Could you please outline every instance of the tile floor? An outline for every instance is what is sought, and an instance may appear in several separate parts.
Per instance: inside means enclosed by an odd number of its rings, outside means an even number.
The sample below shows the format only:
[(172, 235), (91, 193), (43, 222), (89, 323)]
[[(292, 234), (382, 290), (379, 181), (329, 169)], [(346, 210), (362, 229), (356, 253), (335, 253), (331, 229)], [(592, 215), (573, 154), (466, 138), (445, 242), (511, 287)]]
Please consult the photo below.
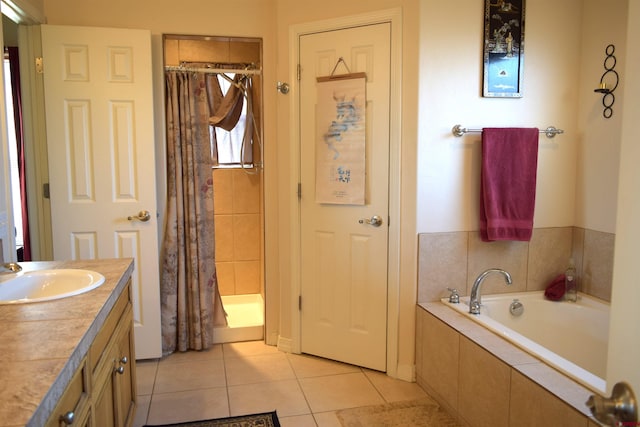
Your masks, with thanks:
[(160, 360), (137, 362), (137, 380), (138, 406), (134, 427), (150, 424), (165, 424), (277, 410), (282, 427), (324, 427), (341, 426), (335, 414), (336, 410), (425, 397), (426, 393), (416, 384), (390, 378), (386, 374), (307, 355), (288, 354), (278, 351), (276, 347), (264, 345), (262, 341), (219, 344), (208, 351), (177, 353)]

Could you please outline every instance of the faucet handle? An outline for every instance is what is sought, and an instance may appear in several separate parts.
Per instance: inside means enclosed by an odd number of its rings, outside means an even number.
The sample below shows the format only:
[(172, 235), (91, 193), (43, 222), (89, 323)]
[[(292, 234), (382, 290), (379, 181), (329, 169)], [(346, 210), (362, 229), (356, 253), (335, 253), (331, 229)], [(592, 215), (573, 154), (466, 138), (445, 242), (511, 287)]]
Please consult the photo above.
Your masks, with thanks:
[(480, 314), (480, 310), (481, 304), (477, 301), (471, 301), (470, 304), (469, 309), (470, 307), (469, 312), (471, 314), (478, 315)]
[(447, 290), (450, 291), (449, 302), (452, 303), (456, 304), (459, 303), (459, 294), (457, 290), (457, 289), (448, 287)]
[(22, 270), (22, 267), (16, 262), (10, 262), (3, 264), (3, 268), (12, 272), (18, 272)]

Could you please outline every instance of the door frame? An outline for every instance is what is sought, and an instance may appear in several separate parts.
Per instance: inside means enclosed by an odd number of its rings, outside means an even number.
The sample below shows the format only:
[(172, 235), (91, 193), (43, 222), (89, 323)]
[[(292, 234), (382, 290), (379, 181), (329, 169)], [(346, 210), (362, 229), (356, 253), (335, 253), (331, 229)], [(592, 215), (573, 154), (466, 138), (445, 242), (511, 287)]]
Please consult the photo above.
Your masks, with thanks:
[[(44, 100), (42, 75), (37, 72), (34, 59), (42, 56), (41, 51), (40, 24), (46, 21), (41, 11), (26, 0), (12, 0), (8, 2), (2, 0), (2, 12), (18, 24), (18, 35), (22, 100), (23, 126), (24, 138), (33, 142), (25, 146), (24, 154), (28, 166), (26, 170), (27, 178), (27, 203), (28, 205), (32, 260), (53, 260), (49, 199), (44, 196), (44, 186), (48, 181), (48, 173), (46, 131), (44, 123)], [(6, 123), (2, 123), (2, 134), (7, 135)], [(10, 187), (7, 180), (6, 187)], [(3, 106), (5, 100), (3, 95)]]
[(297, 196), (300, 179), (300, 121), (298, 67), (300, 61), (299, 40), (301, 36), (322, 32), (341, 30), (360, 26), (384, 23), (391, 23), (390, 88), (389, 204), (389, 216), (387, 292), (387, 374), (392, 377), (398, 377), (398, 348), (399, 332), (398, 328), (400, 287), (400, 201), (401, 193), (400, 176), (402, 116), (401, 118), (402, 70), (402, 10), (397, 8), (374, 12), (290, 26), (289, 33), (290, 78), (291, 83), (290, 102), (290, 128), (291, 142), (289, 150), (290, 158), (289, 171), (290, 216), (291, 256), (290, 268), (291, 286), (291, 298), (289, 308), (291, 312), (291, 342), (287, 343), (280, 340), (279, 347), (295, 353), (301, 353), (301, 314), (299, 308), (299, 297), (301, 293), (301, 264), (300, 251), (301, 235), (300, 204)]

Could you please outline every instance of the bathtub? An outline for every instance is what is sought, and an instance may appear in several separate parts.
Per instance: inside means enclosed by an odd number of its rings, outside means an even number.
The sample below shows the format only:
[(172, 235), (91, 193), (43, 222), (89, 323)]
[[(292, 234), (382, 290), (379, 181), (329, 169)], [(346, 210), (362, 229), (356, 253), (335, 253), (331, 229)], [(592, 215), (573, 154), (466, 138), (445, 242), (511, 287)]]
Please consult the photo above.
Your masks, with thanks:
[[(545, 299), (543, 291), (486, 295), (481, 298), (482, 304), (480, 316), (469, 314), (468, 297), (462, 297), (459, 304), (450, 304), (447, 297), (441, 301), (449, 307), (461, 313), (531, 354), (585, 386), (603, 394), (606, 390), (605, 376), (608, 342), (609, 316), (609, 304), (581, 293), (576, 303), (562, 301), (556, 302)], [(509, 308), (515, 298), (523, 304), (524, 310), (520, 316), (511, 315)]]

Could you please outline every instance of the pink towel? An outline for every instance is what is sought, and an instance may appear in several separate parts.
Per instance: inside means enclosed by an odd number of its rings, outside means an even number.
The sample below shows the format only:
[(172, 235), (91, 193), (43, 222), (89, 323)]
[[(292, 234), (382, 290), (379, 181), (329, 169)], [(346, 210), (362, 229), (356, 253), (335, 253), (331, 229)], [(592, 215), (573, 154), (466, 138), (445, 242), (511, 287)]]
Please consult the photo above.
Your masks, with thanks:
[(554, 301), (558, 301), (562, 299), (565, 293), (565, 274), (560, 274), (551, 282), (547, 285), (544, 293), (545, 297), (550, 300)]
[(480, 206), (480, 232), (482, 241), (508, 240), (529, 241), (532, 235), (535, 198), (539, 132), (538, 128), (484, 128), (482, 134), (482, 156)]

